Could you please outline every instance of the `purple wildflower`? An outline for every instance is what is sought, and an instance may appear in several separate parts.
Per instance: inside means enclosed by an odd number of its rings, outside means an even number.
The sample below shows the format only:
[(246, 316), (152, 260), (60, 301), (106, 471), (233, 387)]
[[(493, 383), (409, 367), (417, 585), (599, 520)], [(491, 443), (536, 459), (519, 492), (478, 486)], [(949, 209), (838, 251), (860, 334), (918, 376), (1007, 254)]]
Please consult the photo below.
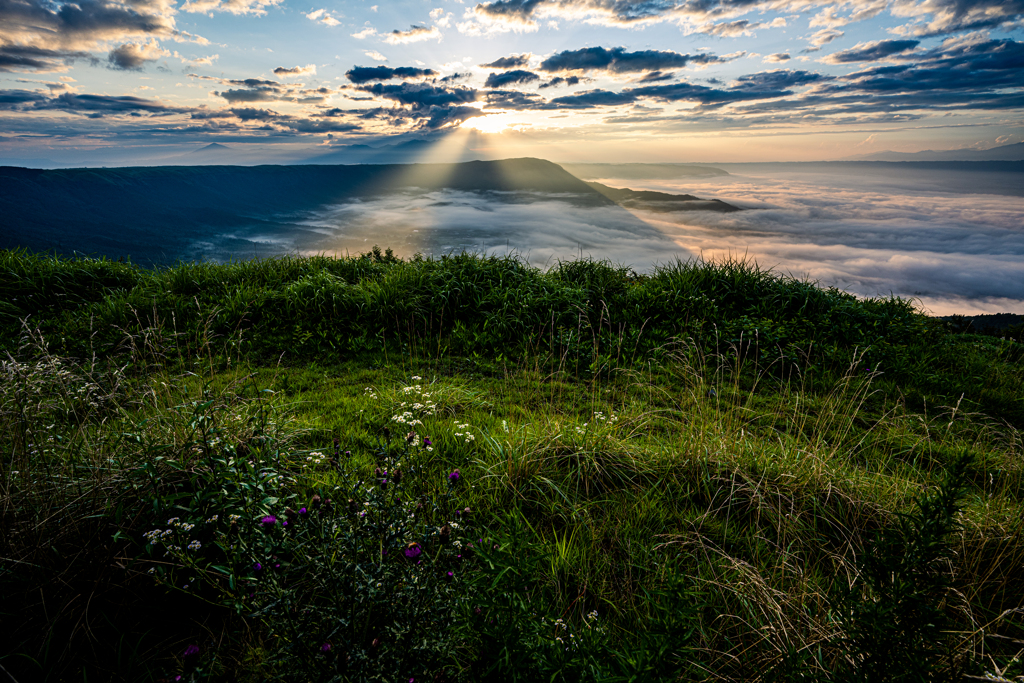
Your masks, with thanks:
[(302, 507), (298, 512), (299, 515), (304, 517), (304, 516), (308, 515), (308, 510), (306, 507)]
[(422, 553), (422, 546), (416, 542), (412, 542), (408, 544), (403, 553), (405, 557), (411, 560), (419, 557)]
[(457, 469), (453, 471), (448, 475), (448, 480), (453, 483), (459, 481), (461, 477), (460, 471)]
[(323, 653), (328, 653), (331, 651), (332, 647), (331, 643), (327, 642), (326, 642), (321, 645), (320, 650)]
[(262, 517), (261, 522), (262, 526), (266, 529), (273, 527), (277, 522), (277, 518), (272, 515)]
[(429, 437), (425, 437), (423, 442), (425, 447), (426, 446), (432, 446), (432, 442), (430, 438)]
[(253, 567), (255, 572), (260, 572), (263, 568), (262, 564), (258, 562), (256, 562)]
[(446, 575), (446, 579), (450, 581), (454, 579), (454, 574), (452, 571), (448, 571)]

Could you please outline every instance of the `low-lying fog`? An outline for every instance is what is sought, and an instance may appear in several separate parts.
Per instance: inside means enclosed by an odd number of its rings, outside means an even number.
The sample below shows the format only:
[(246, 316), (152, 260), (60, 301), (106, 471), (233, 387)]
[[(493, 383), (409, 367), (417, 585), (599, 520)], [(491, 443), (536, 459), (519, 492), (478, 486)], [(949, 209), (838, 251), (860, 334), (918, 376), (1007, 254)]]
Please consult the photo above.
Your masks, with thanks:
[(934, 314), (1024, 311), (1024, 189), (1016, 173), (974, 175), (894, 169), (891, 175), (861, 171), (851, 173), (794, 171), (783, 165), (724, 166), (732, 175), (678, 180), (593, 178), (607, 185), (717, 198), (749, 210), (734, 213), (688, 212), (659, 213), (618, 208), (582, 208), (555, 196), (482, 194), (450, 191), (406, 193), (326, 207), (278, 229), (228, 236), (261, 242), (256, 253), (359, 253), (375, 244), (392, 247), (401, 256), (467, 250), (497, 254), (517, 252), (539, 267), (582, 255), (628, 265), (642, 271), (678, 258), (745, 258), (784, 273), (810, 279), (860, 295), (896, 295), (916, 298), (921, 306)]

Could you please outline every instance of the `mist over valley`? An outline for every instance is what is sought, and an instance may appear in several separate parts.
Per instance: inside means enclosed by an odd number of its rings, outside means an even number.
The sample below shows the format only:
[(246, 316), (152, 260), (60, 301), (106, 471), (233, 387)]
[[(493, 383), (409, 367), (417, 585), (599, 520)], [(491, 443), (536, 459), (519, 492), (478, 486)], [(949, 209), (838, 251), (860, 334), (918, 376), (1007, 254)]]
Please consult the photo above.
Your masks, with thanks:
[(400, 164), (154, 167), (48, 170), (3, 168), (0, 207), (5, 217), (0, 234), (2, 247), (130, 259), (143, 265), (167, 265), (183, 260), (227, 261), (290, 254), (359, 254), (377, 245), (403, 257), (467, 251), (489, 254), (514, 253), (540, 267), (582, 256), (627, 265), (643, 273), (677, 259), (741, 259), (863, 296), (894, 295), (914, 298), (934, 315), (1024, 310), (1024, 162), (861, 162), (693, 165), (679, 164), (556, 164), (536, 158), (444, 164)]

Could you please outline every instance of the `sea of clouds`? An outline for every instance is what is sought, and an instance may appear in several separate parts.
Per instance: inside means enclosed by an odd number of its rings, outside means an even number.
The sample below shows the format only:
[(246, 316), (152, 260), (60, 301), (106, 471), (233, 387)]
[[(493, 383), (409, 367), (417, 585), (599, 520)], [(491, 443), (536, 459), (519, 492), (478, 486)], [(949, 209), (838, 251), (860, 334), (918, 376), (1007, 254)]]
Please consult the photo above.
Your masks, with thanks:
[(932, 314), (1003, 312), (1024, 313), (1024, 191), (1017, 174), (963, 174), (902, 168), (891, 171), (815, 172), (795, 171), (783, 165), (729, 166), (730, 176), (675, 180), (599, 179), (602, 184), (718, 198), (747, 209), (739, 213), (685, 212), (667, 213), (609, 207), (582, 207), (556, 196), (442, 191), (425, 193), (407, 192), (320, 208), (278, 231), (243, 236), (278, 252), (360, 254), (375, 244), (392, 248), (399, 256), (436, 255), (465, 250), (491, 254), (517, 253), (541, 268), (582, 256), (608, 260), (643, 272), (678, 259), (745, 259), (776, 271), (861, 295), (911, 297)]

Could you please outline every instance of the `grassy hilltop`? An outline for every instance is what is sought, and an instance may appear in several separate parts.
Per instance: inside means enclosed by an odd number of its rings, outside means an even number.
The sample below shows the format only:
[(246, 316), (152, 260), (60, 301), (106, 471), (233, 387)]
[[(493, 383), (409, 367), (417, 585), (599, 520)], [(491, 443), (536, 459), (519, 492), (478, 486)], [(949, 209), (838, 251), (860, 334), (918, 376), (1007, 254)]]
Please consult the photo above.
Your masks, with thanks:
[(0, 341), (6, 353), (0, 395), (2, 522), (0, 526), (0, 665), (19, 680), (378, 680), (382, 681), (961, 680), (966, 676), (1022, 677), (1024, 574), (1024, 343), (955, 332), (897, 298), (863, 299), (739, 263), (675, 263), (647, 275), (591, 260), (564, 262), (544, 273), (518, 259), (461, 255), (403, 261), (377, 249), (355, 259), (295, 258), (149, 269), (107, 260), (55, 259), (19, 251), (0, 251)]

